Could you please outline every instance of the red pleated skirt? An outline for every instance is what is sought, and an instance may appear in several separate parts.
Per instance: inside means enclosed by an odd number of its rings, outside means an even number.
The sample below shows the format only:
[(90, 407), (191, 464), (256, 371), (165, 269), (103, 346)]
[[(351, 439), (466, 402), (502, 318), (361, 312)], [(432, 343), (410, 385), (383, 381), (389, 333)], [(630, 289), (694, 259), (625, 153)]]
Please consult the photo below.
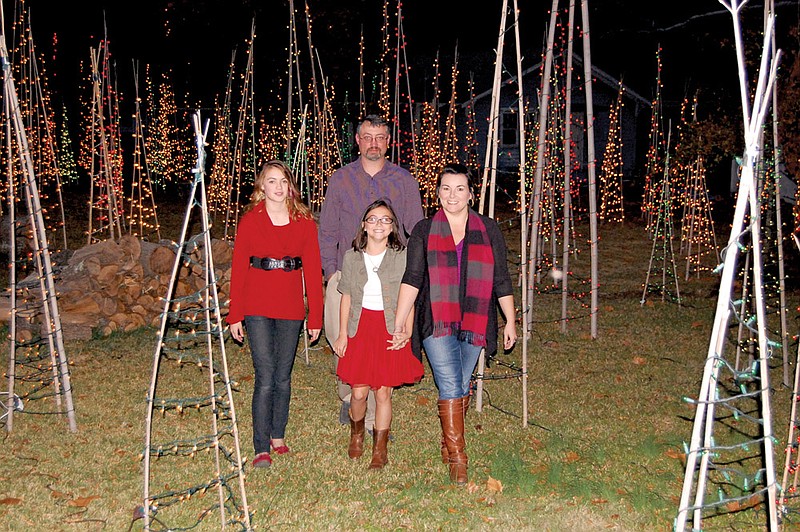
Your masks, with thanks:
[(368, 386), (374, 390), (384, 386), (394, 387), (419, 382), (424, 372), (422, 364), (413, 354), (409, 344), (399, 350), (387, 350), (392, 337), (387, 330), (383, 311), (362, 309), (356, 336), (349, 338), (345, 356), (339, 360), (337, 374), (340, 380), (352, 386)]

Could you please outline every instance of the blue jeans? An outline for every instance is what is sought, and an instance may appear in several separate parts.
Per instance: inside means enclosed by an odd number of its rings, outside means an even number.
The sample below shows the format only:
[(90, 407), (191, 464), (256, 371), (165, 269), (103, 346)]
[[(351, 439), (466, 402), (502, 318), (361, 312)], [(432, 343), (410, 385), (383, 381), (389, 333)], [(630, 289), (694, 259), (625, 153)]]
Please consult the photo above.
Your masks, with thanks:
[(438, 390), (439, 390), (439, 400), (460, 398), (468, 395), (471, 377), (478, 360), (482, 347), (473, 345), (465, 341), (460, 341), (454, 336), (447, 336), (437, 337), (429, 336), (423, 340), (423, 346), (427, 355)]
[(252, 356), (255, 373), (255, 379), (252, 403), (253, 431), (253, 441), (256, 454), (270, 451), (270, 439), (283, 439), (288, 420), (291, 391), (291, 376), (303, 320), (274, 319), (261, 316), (245, 316), (245, 325)]

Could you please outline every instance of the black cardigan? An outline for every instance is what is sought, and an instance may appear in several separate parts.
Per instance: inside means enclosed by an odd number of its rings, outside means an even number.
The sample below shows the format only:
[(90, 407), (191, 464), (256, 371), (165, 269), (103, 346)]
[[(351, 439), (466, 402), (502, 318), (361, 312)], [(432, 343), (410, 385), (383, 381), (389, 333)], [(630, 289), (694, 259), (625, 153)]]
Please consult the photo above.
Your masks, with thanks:
[[(430, 294), (430, 280), (427, 261), (428, 243), (432, 218), (422, 220), (416, 224), (408, 241), (406, 270), (402, 282), (419, 289), (415, 304), (415, 315), (413, 332), (411, 342), (412, 350), (417, 358), (421, 360), (422, 340), (433, 334), (433, 321)], [(494, 259), (494, 275), (492, 297), (489, 312), (486, 335), (486, 354), (494, 354), (497, 350), (497, 337), (498, 325), (497, 314), (498, 298), (514, 294), (507, 263), (507, 252), (505, 240), (496, 222), (491, 218), (478, 214), (484, 223), (492, 247)], [(465, 237), (461, 261), (460, 295), (459, 300), (463, 307), (467, 280), (466, 274), (470, 243), (469, 239)]]

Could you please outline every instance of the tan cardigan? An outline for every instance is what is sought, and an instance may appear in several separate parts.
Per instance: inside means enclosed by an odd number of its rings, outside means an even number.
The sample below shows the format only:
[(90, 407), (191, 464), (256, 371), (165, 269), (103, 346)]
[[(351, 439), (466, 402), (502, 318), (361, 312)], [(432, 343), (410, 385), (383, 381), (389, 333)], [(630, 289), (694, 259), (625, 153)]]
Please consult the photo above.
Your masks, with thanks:
[[(368, 279), (367, 271), (362, 254), (351, 249), (347, 250), (344, 256), (338, 290), (343, 294), (349, 294), (351, 298), (351, 306), (347, 329), (348, 337), (352, 337), (356, 334), (361, 314), (364, 291), (364, 287)], [(405, 271), (406, 261), (406, 250), (397, 251), (387, 247), (386, 253), (377, 272), (381, 285), (386, 326), (389, 333), (393, 333), (400, 285)]]

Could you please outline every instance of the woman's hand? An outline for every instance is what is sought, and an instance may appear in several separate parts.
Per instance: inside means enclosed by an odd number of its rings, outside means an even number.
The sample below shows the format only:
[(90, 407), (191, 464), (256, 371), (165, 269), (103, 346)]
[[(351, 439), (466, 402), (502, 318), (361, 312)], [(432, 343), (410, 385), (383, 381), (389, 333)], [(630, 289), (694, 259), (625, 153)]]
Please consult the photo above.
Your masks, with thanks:
[(391, 345), (386, 349), (391, 350), (397, 350), (401, 349), (407, 345), (410, 339), (411, 334), (406, 332), (405, 327), (396, 328), (392, 335), (392, 339), (386, 341)]
[(321, 329), (308, 329), (308, 333), (310, 338), (310, 341), (313, 342), (317, 341), (321, 332)]
[(237, 342), (242, 343), (244, 335), (244, 329), (241, 321), (234, 323), (230, 324), (229, 328), (232, 338)]
[(346, 334), (340, 334), (336, 341), (334, 342), (333, 347), (334, 353), (340, 358), (345, 356), (348, 343), (348, 339)]
[(517, 338), (516, 326), (514, 321), (510, 321), (505, 324), (504, 330), (504, 349), (509, 350), (513, 347), (516, 342)]

